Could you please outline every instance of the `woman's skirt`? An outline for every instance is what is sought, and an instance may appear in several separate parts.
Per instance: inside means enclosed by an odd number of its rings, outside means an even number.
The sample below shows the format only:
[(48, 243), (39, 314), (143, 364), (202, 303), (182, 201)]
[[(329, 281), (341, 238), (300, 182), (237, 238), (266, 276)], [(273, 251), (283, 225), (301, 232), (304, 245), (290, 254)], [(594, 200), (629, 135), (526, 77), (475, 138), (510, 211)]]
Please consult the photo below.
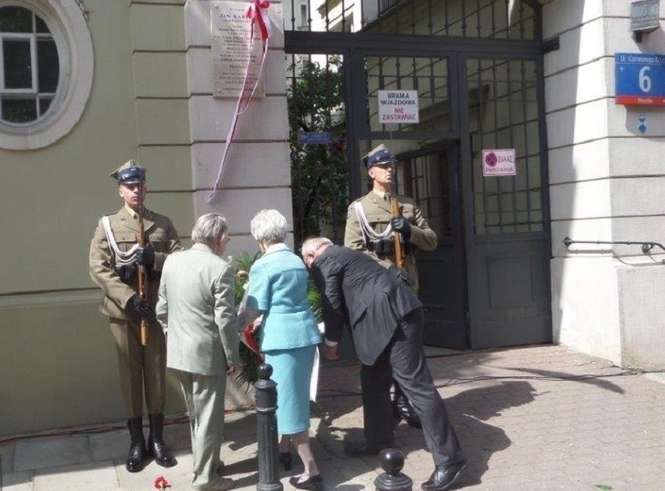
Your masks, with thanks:
[(277, 409), (276, 413), (278, 432), (283, 435), (289, 435), (307, 431), (310, 425), (310, 384), (316, 345), (280, 350), (265, 351), (265, 362), (271, 365), (273, 369), (272, 379), (277, 383)]

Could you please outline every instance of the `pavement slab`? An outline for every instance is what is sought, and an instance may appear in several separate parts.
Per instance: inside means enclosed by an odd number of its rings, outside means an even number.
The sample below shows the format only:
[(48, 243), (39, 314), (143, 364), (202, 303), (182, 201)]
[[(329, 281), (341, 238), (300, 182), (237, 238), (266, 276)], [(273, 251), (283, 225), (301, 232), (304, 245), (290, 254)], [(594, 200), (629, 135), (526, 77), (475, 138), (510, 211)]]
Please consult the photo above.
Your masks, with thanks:
[[(662, 413), (665, 402), (665, 385), (662, 379), (615, 367), (611, 363), (558, 346), (537, 346), (463, 353), (431, 350), (428, 362), (470, 465), (456, 489), (511, 490), (660, 491), (665, 488), (665, 428)], [(178, 465), (167, 470), (151, 463), (140, 473), (130, 474), (123, 468), (129, 439), (125, 429), (55, 438), (32, 438), (0, 446), (3, 491), (104, 489), (136, 491), (152, 491), (155, 477), (162, 475), (171, 482), (173, 491), (190, 489), (192, 466), (188, 424), (179, 417), (165, 428), (166, 439), (177, 452)], [(374, 489), (373, 482), (381, 471), (377, 457), (349, 458), (343, 452), (343, 440), (362, 438), (362, 420), (358, 364), (347, 360), (322, 365), (318, 400), (313, 406), (311, 432), (314, 454), (324, 476), (324, 490), (358, 491)], [(256, 418), (252, 410), (227, 414), (222, 455), (228, 476), (233, 479), (238, 490), (256, 490), (257, 476)], [(432, 473), (431, 455), (425, 450), (422, 432), (403, 423), (396, 428), (395, 443), (406, 455), (404, 472), (414, 480), (414, 490)], [(285, 489), (289, 490), (288, 477), (303, 471), (296, 457), (293, 470), (281, 476)], [(85, 488), (92, 483), (104, 483), (102, 487)]]
[(32, 482), (33, 476), (33, 472), (19, 472), (17, 473), (3, 473), (0, 477), (0, 491), (33, 491), (33, 486)]
[(120, 488), (112, 462), (99, 462), (80, 465), (58, 467), (45, 469), (35, 472), (33, 480), (33, 491), (116, 491)]
[(14, 455), (14, 468), (16, 472), (68, 465), (87, 463), (91, 461), (89, 442), (87, 436), (67, 436), (40, 438), (19, 441), (16, 445)]
[(9, 473), (13, 472), (13, 467), (15, 444), (13, 443), (8, 443), (0, 446), (0, 474)]

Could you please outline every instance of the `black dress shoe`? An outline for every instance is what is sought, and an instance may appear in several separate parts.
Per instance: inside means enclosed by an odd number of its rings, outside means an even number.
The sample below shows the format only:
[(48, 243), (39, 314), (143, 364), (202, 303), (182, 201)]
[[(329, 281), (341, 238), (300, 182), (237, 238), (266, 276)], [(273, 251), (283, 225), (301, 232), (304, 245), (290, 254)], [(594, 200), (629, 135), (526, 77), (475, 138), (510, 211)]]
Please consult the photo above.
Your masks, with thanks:
[(465, 460), (457, 463), (444, 466), (437, 466), (428, 480), (421, 485), (423, 491), (445, 491), (451, 488), (458, 479), (467, 466)]
[(361, 441), (349, 441), (344, 444), (344, 451), (347, 455), (357, 457), (363, 456), (376, 455), (383, 449), (392, 447), (392, 444), (378, 445), (369, 445), (365, 442)]
[(323, 481), (321, 475), (317, 474), (318, 475), (311, 476), (304, 481), (300, 482), (298, 480), (298, 476), (291, 477), (288, 482), (295, 488), (299, 489), (316, 490), (320, 489)]
[(397, 415), (397, 417), (406, 421), (408, 425), (415, 428), (422, 429), (422, 425), (419, 417), (415, 411), (413, 407), (406, 397), (403, 395), (393, 402), (393, 416)]
[(147, 455), (142, 428), (142, 418), (139, 417), (128, 419), (127, 425), (130, 433), (131, 442), (126, 463), (126, 468), (128, 472), (134, 473), (139, 472), (144, 468)]
[(284, 470), (287, 471), (291, 470), (292, 466), (292, 457), (290, 452), (279, 452), (279, 461), (281, 464)]

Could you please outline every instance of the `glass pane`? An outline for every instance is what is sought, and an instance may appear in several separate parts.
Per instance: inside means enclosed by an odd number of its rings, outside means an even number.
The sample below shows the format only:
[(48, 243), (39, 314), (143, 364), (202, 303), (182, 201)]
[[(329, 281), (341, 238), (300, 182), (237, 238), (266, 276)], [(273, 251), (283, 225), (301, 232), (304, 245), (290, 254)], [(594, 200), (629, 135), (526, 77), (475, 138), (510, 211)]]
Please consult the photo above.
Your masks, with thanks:
[(32, 88), (32, 71), (30, 49), (30, 42), (27, 40), (12, 40), (4, 39), (3, 44), (4, 67), (5, 79), (5, 87), (9, 89)]
[[(542, 230), (542, 215), (535, 212), (541, 210), (540, 177), (540, 149), (538, 121), (528, 119), (529, 105), (536, 104), (536, 115), (538, 102), (533, 93), (533, 100), (528, 96), (527, 87), (535, 81), (536, 67), (534, 61), (523, 61), (491, 60), (468, 60), (467, 65), (467, 81), (470, 95), (468, 108), (470, 121), (473, 164), (473, 186), (475, 206), (475, 234), (480, 235), (491, 233), (510, 233)], [(511, 149), (515, 151), (515, 176), (483, 175), (482, 150)], [(479, 100), (475, 100), (474, 93), (480, 94)]]
[(18, 7), (4, 7), (0, 9), (0, 32), (16, 32), (29, 33), (33, 32), (32, 25), (32, 12), (24, 8)]
[(40, 98), (39, 103), (40, 115), (42, 116), (47, 112), (50, 107), (53, 98)]
[[(365, 59), (368, 104), (367, 119), (371, 131), (394, 131), (417, 132), (449, 129), (451, 125), (447, 59), (436, 57), (418, 57), (372, 56)], [(384, 90), (393, 91), (413, 91), (417, 92), (419, 123), (391, 123), (381, 124), (379, 108), (379, 92)], [(388, 116), (400, 121), (400, 105), (402, 100), (386, 101), (395, 103), (394, 109), (388, 110)], [(407, 106), (405, 113), (409, 113)]]
[(39, 33), (50, 33), (50, 31), (48, 27), (42, 18), (38, 16), (34, 16), (36, 17), (36, 32)]
[(39, 92), (46, 93), (53, 93), (56, 91), (59, 77), (59, 63), (57, 50), (55, 42), (51, 39), (47, 40), (38, 40), (37, 45), (38, 70), (39, 88)]
[(516, 39), (521, 40), (535, 38), (534, 9), (529, 4), (534, 0), (286, 0), (282, 2), (284, 13), (284, 27), (286, 31), (305, 30), (319, 32), (351, 32), (368, 31), (386, 33), (469, 37), (478, 38)]
[(13, 123), (27, 123), (37, 119), (36, 98), (8, 98), (6, 97), (2, 99), (2, 120)]

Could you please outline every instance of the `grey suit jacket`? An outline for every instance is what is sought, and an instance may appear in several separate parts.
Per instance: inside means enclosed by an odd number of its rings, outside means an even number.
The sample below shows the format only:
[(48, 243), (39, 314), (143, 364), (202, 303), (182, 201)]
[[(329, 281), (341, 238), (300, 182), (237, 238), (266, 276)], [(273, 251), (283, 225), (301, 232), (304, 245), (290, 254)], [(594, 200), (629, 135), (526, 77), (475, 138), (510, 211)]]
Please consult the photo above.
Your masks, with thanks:
[(227, 262), (215, 254), (206, 245), (197, 243), (191, 249), (169, 255), (163, 267), (156, 312), (158, 320), (167, 332), (167, 367), (192, 373), (208, 375), (224, 375), (228, 365), (239, 365), (239, 339), (234, 298), (234, 277), (232, 269)]

